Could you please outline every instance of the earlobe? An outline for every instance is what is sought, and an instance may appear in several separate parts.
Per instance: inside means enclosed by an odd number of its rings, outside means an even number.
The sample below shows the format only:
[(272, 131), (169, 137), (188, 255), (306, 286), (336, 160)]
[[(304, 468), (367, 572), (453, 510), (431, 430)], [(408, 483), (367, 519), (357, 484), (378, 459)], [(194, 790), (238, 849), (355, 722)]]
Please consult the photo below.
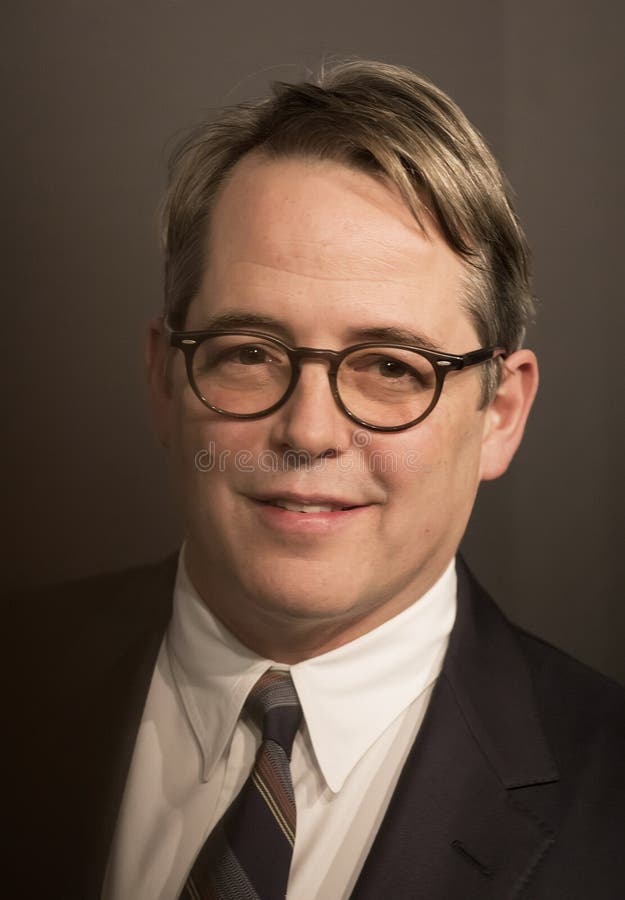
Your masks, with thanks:
[(493, 480), (505, 472), (521, 442), (528, 417), (537, 391), (539, 379), (537, 358), (531, 350), (522, 349), (511, 354), (504, 362), (504, 369), (501, 381), (496, 393), (488, 408), (485, 418), (485, 427), (482, 445), (480, 472), (480, 480)]
[(168, 349), (164, 336), (163, 317), (158, 317), (151, 322), (146, 339), (145, 356), (153, 424), (160, 442), (163, 446), (167, 447), (169, 443), (171, 408), (171, 392), (168, 373)]

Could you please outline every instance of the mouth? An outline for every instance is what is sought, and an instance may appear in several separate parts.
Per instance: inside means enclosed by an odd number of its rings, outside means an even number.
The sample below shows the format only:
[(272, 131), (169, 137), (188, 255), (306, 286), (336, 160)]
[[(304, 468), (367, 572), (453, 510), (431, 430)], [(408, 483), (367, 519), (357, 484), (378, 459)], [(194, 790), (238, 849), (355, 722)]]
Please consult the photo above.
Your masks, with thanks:
[(335, 494), (310, 494), (296, 493), (292, 491), (283, 491), (273, 494), (266, 493), (253, 495), (249, 498), (259, 505), (282, 510), (289, 513), (302, 513), (309, 516), (351, 512), (370, 505), (359, 498), (343, 496)]
[(280, 535), (281, 539), (306, 540), (332, 535), (339, 536), (344, 528), (349, 528), (367, 514), (372, 504), (355, 502), (353, 498), (325, 495), (305, 495), (286, 493), (266, 494), (247, 497), (257, 511), (258, 525)]
[(278, 497), (269, 499), (257, 501), (264, 505), (276, 507), (292, 512), (309, 514), (314, 513), (328, 513), (351, 510), (359, 507), (355, 504), (351, 505), (346, 505), (335, 503), (325, 503), (312, 500), (300, 501), (294, 501)]

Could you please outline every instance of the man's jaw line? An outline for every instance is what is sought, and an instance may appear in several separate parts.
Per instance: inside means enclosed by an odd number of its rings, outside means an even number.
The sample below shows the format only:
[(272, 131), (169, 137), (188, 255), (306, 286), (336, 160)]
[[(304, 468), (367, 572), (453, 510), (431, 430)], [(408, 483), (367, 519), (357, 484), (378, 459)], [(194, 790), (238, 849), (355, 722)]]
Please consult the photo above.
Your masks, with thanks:
[(203, 598), (213, 615), (246, 647), (258, 655), (277, 662), (292, 665), (334, 650), (360, 637), (382, 624), (386, 617), (379, 619), (377, 605), (364, 608), (355, 613), (353, 609), (339, 616), (335, 613), (330, 615), (323, 611), (276, 608), (269, 608), (265, 602), (255, 604), (256, 617), (252, 623), (248, 617), (243, 623), (228, 615), (228, 610), (217, 609)]
[[(192, 571), (191, 559), (187, 554), (188, 574), (199, 596), (211, 612), (241, 644), (260, 656), (278, 662), (290, 665), (327, 653), (363, 636), (397, 615), (422, 596), (438, 579), (450, 561), (425, 559), (418, 581), (410, 580), (404, 584), (389, 587), (387, 600), (382, 604), (378, 596), (365, 605), (353, 606), (342, 612), (330, 612), (317, 606), (287, 605), (282, 601), (268, 602), (268, 598), (243, 589), (245, 597), (241, 595), (242, 585), (216, 583), (205, 573)], [(239, 609), (246, 611), (244, 618), (230, 613)], [(225, 597), (229, 599), (225, 605), (219, 601)]]

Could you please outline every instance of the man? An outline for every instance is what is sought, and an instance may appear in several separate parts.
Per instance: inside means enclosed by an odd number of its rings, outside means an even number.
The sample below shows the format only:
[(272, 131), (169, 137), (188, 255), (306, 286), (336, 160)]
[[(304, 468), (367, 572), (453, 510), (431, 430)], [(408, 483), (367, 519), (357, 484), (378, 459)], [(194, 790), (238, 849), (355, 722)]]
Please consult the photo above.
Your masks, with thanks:
[(376, 898), (584, 900), (623, 897), (625, 706), (621, 689), (507, 623), (456, 556), (480, 482), (503, 474), (519, 445), (539, 380), (535, 355), (520, 345), (532, 307), (525, 242), (497, 168), (483, 141), (448, 97), (409, 70), (355, 61), (335, 67), (317, 83), (280, 87), (272, 99), (233, 110), (194, 133), (175, 156), (163, 214), (166, 263), (165, 314), (150, 327), (147, 357), (156, 428), (168, 453), (186, 527), (181, 555), (160, 567), (82, 583), (26, 603), (30, 661), (21, 670), (33, 688), (26, 718), (33, 723), (30, 796), (22, 805), (20, 884), (11, 895), (69, 897), (143, 900), (203, 897)]

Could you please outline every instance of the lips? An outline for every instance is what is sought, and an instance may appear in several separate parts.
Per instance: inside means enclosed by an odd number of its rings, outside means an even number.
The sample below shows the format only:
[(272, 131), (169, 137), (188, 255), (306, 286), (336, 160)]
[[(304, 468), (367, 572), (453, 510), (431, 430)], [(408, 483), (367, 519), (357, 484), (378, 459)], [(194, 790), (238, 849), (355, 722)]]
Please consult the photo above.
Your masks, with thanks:
[(279, 489), (270, 493), (247, 495), (254, 511), (256, 525), (262, 529), (261, 534), (279, 536), (279, 540), (308, 546), (310, 541), (323, 541), (331, 538), (338, 539), (345, 529), (356, 528), (355, 523), (366, 517), (374, 504), (358, 502), (353, 497), (324, 494), (306, 494), (281, 491)]
[(292, 512), (305, 513), (327, 513), (350, 510), (365, 505), (346, 498), (342, 498), (317, 495), (295, 495), (290, 493), (270, 495), (259, 495), (252, 498), (258, 502)]
[(272, 505), (278, 507), (294, 512), (311, 513), (332, 512), (354, 508), (353, 506), (342, 506), (331, 504), (319, 504), (304, 502), (306, 503), (298, 503), (278, 498), (274, 499), (276, 500), (265, 501), (268, 505)]

